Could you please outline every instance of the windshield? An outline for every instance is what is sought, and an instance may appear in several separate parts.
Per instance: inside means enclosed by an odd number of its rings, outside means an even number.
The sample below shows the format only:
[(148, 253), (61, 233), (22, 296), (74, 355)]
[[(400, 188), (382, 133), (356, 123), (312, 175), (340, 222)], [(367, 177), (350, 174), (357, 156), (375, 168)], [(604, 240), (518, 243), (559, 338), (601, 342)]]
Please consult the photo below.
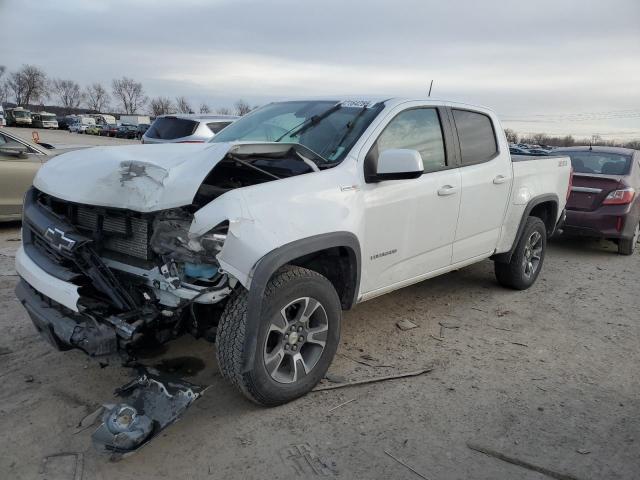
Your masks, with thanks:
[(561, 152), (561, 154), (567, 154), (570, 158), (574, 172), (579, 173), (613, 175), (625, 175), (629, 173), (631, 158), (630, 156), (612, 153), (607, 153), (592, 151), (580, 151), (578, 152)]
[(260, 108), (236, 121), (219, 132), (210, 142), (217, 143), (235, 141), (245, 141), (299, 143), (331, 162), (340, 162), (360, 136), (384, 106), (382, 103), (355, 101), (291, 101), (273, 103)]
[(52, 114), (50, 115), (41, 115), (41, 120), (44, 121), (54, 121), (56, 120), (56, 116)]
[(30, 116), (30, 112), (24, 111), (14, 111), (14, 116), (17, 118), (26, 118)]

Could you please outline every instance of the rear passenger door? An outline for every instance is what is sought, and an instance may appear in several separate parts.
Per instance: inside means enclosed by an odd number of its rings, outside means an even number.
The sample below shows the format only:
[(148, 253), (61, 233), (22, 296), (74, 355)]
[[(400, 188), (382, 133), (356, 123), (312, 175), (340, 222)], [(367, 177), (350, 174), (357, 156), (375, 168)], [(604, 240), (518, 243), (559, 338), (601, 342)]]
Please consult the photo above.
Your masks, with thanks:
[(453, 248), (453, 264), (492, 253), (497, 245), (510, 193), (513, 173), (509, 151), (505, 148), (500, 152), (496, 126), (488, 114), (478, 111), (453, 108), (449, 110), (451, 120), (457, 133), (457, 140), (460, 156), (460, 169), (461, 191), (460, 210)]

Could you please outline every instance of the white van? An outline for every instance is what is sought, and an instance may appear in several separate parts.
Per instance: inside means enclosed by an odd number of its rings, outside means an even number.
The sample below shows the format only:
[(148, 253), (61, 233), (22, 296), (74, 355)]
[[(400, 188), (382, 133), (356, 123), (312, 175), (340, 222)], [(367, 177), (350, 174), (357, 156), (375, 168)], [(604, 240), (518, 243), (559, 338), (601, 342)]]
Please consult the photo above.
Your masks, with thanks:
[(86, 129), (91, 126), (96, 126), (96, 121), (94, 118), (86, 116), (78, 116), (73, 123), (69, 123), (69, 131), (79, 133), (85, 133)]
[(2, 105), (0, 105), (0, 127), (6, 126), (6, 121), (4, 115), (4, 111)]

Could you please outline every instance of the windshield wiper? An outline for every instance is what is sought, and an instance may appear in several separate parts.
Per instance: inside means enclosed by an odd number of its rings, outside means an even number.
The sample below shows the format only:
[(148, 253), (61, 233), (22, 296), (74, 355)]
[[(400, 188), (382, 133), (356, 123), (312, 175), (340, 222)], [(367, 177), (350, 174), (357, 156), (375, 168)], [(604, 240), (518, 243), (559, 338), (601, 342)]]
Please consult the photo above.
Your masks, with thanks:
[(337, 104), (333, 106), (325, 111), (317, 115), (311, 117), (290, 129), (275, 140), (275, 142), (280, 142), (284, 137), (289, 136), (293, 137), (299, 135), (305, 131), (309, 128), (318, 124), (322, 120), (330, 115), (342, 107), (341, 103), (337, 103)]
[(350, 132), (352, 131), (360, 117), (366, 112), (369, 107), (365, 106), (347, 123), (344, 134), (342, 136), (331, 151), (327, 156), (327, 158), (331, 158), (346, 139)]

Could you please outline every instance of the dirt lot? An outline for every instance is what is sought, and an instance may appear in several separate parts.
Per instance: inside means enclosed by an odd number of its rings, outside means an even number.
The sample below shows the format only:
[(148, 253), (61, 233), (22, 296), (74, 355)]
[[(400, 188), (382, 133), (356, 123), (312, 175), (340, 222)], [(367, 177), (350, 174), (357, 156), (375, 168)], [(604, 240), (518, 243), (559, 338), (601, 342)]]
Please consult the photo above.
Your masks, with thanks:
[[(79, 420), (112, 398), (113, 389), (131, 379), (129, 370), (112, 366), (104, 368), (78, 351), (58, 353), (41, 339), (12, 293), (17, 280), (12, 260), (19, 243), (19, 224), (0, 225), (0, 377), (4, 388), (0, 393), (0, 478), (39, 480), (196, 478), (201, 479), (302, 479), (333, 475), (347, 479), (420, 479), (407, 465), (429, 479), (543, 479), (549, 477), (469, 449), (468, 442), (576, 479), (637, 479), (640, 475), (640, 330), (639, 307), (640, 255), (619, 257), (611, 243), (568, 239), (553, 240), (539, 282), (525, 293), (501, 289), (495, 282), (490, 260), (361, 304), (345, 315), (340, 350), (330, 373), (347, 381), (434, 367), (432, 372), (420, 376), (314, 393), (281, 407), (266, 410), (248, 402), (219, 376), (213, 344), (185, 336), (144, 361), (150, 365), (174, 365), (192, 382), (212, 385), (205, 395), (175, 424), (142, 450), (116, 463), (95, 453), (90, 442), (91, 429), (78, 428)], [(419, 327), (403, 332), (395, 324), (405, 318)], [(63, 132), (46, 132), (74, 139), (87, 137)]]
[(56, 145), (91, 145), (93, 146), (106, 145), (139, 144), (140, 142), (136, 140), (131, 140), (112, 137), (89, 135), (73, 133), (67, 131), (35, 128), (27, 128), (5, 127), (1, 130), (12, 133), (28, 141), (32, 141), (32, 132), (37, 131), (41, 142), (50, 143)]

